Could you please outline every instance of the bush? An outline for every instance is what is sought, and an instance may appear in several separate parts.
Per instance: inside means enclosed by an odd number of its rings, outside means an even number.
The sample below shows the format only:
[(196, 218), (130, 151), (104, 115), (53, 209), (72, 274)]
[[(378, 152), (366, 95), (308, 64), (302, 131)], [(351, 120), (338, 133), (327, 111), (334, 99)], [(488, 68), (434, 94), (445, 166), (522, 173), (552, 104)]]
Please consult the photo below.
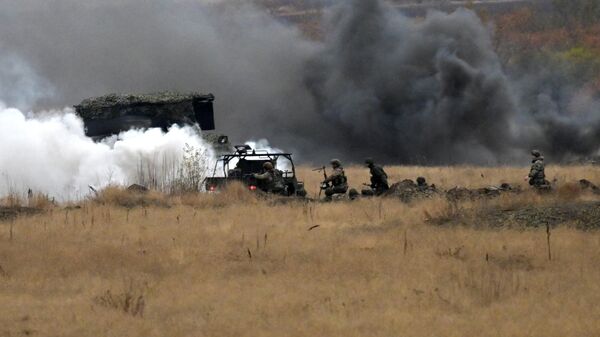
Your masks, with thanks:
[(210, 158), (210, 154), (207, 148), (197, 148), (185, 143), (182, 158), (171, 158), (164, 156), (159, 160), (140, 160), (138, 167), (137, 174), (134, 180), (136, 184), (142, 185), (150, 189), (169, 194), (181, 194), (201, 191), (203, 182), (206, 177), (209, 170)]
[(102, 204), (115, 205), (128, 208), (153, 206), (164, 207), (171, 207), (171, 201), (169, 197), (162, 193), (155, 191), (145, 191), (147, 192), (129, 190), (122, 187), (110, 186), (98, 192), (98, 193), (94, 201)]

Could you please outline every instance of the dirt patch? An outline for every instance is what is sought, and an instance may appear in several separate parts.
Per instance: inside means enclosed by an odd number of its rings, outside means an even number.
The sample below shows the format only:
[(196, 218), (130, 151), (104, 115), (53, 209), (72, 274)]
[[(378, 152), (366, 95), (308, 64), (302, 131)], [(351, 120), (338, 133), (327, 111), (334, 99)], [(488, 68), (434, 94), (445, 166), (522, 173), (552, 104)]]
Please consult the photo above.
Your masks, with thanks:
[(430, 219), (429, 222), (438, 225), (463, 225), (475, 227), (508, 228), (544, 228), (548, 225), (554, 227), (561, 225), (565, 225), (583, 230), (587, 230), (600, 229), (600, 202), (578, 202), (572, 203), (532, 206), (525, 206), (514, 209), (487, 208), (471, 212), (456, 212), (451, 216), (447, 216)]
[(579, 184), (582, 190), (584, 190), (591, 191), (593, 194), (600, 195), (600, 187), (590, 182), (589, 180), (585, 179), (581, 179), (579, 182)]
[(488, 262), (494, 264), (503, 269), (508, 270), (519, 270), (530, 271), (534, 269), (532, 258), (526, 256), (522, 254), (512, 254), (514, 255), (502, 256), (487, 256), (486, 259)]
[(42, 212), (42, 210), (40, 209), (28, 207), (13, 206), (9, 207), (5, 206), (0, 206), (0, 221), (7, 221), (12, 220), (20, 216), (34, 215)]
[(143, 317), (145, 302), (143, 294), (130, 291), (132, 290), (118, 294), (113, 294), (109, 289), (102, 295), (94, 298), (94, 303), (104, 307), (120, 311), (135, 317), (136, 316)]

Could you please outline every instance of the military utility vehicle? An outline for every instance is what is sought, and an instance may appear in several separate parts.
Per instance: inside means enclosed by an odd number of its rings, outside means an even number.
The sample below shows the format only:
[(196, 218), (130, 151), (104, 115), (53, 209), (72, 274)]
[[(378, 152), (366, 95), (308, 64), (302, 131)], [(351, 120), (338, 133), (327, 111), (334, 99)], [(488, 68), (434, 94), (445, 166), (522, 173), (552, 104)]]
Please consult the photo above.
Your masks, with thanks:
[(250, 191), (258, 191), (267, 189), (261, 183), (254, 178), (254, 174), (258, 174), (263, 173), (263, 164), (267, 162), (271, 162), (275, 168), (281, 170), (285, 185), (285, 189), (282, 195), (289, 196), (306, 197), (306, 192), (304, 188), (304, 183), (297, 180), (294, 162), (290, 153), (275, 153), (264, 150), (259, 150), (253, 149), (248, 145), (235, 145), (236, 152), (220, 156), (216, 163), (211, 177), (205, 179), (205, 189), (210, 192), (216, 192), (233, 182), (240, 182), (247, 186)]
[[(121, 133), (130, 129), (137, 129), (160, 128), (165, 131), (174, 124), (182, 126), (189, 125), (197, 125), (203, 131), (215, 130), (213, 103), (216, 98), (212, 94), (164, 92), (149, 94), (113, 94), (85, 99), (78, 105), (74, 106), (76, 112), (84, 121), (86, 135), (95, 139), (100, 139)], [(232, 151), (227, 136), (203, 132), (202, 137), (214, 146), (217, 153), (226, 153)]]

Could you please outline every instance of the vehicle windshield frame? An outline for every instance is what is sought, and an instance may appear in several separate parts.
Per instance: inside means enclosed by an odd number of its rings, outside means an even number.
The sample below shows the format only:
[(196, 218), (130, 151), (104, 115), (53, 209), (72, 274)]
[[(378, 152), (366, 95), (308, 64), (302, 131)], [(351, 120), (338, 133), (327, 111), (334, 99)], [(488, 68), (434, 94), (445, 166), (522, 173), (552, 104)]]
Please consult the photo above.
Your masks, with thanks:
[(281, 156), (289, 161), (291, 165), (291, 169), (292, 177), (296, 177), (295, 170), (295, 165), (292, 158), (292, 154), (288, 153), (272, 153), (255, 150), (249, 153), (241, 153), (227, 154), (221, 155), (219, 159), (215, 163), (215, 165), (212, 176), (216, 176), (217, 168), (218, 170), (219, 163), (222, 163), (223, 173), (223, 177), (228, 177), (229, 168), (229, 164), (232, 160), (237, 158), (238, 160), (243, 159), (252, 160), (252, 158), (257, 158), (268, 159), (269, 161), (276, 162)]

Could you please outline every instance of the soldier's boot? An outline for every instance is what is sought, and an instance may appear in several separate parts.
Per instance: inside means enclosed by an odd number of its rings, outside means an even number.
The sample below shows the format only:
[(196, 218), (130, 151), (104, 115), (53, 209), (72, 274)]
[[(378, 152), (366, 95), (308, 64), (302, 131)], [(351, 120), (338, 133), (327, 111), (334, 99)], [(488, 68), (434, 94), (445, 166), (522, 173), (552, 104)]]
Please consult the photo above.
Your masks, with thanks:
[(327, 187), (329, 188), (325, 189), (325, 198), (323, 200), (327, 202), (332, 201), (333, 198), (332, 198), (334, 194), (333, 189), (332, 187)]
[(380, 196), (387, 192), (389, 190), (389, 186), (385, 185), (376, 189), (375, 194), (376, 196)]
[(374, 196), (375, 194), (375, 192), (371, 189), (363, 189), (361, 192), (362, 195), (365, 196)]
[(277, 187), (271, 190), (271, 193), (276, 195), (280, 195), (284, 196), (287, 195), (285, 188), (281, 188)]

